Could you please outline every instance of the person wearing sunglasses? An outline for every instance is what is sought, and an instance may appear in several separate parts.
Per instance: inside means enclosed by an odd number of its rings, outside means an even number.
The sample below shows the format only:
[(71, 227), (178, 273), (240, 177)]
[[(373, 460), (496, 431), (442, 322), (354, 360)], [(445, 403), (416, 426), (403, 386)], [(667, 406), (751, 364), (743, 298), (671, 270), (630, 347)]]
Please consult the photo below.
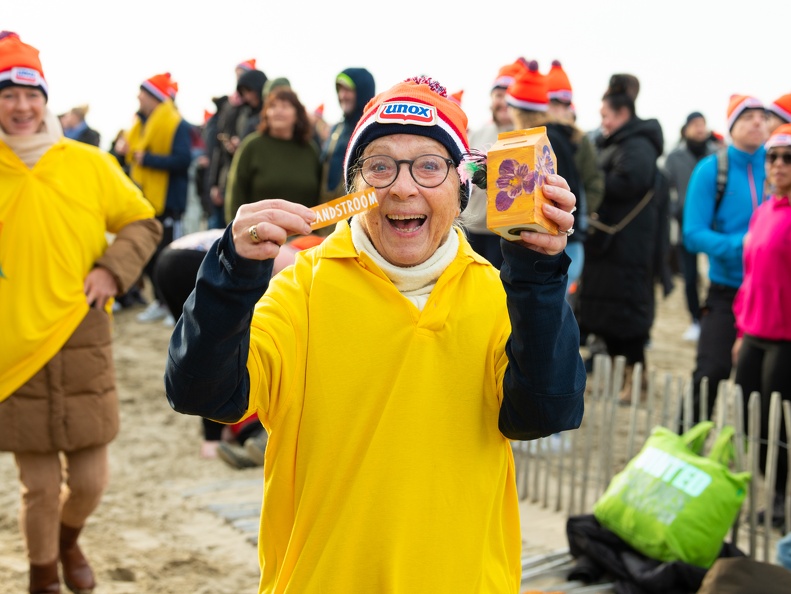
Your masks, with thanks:
[[(761, 434), (760, 465), (763, 470), (766, 466), (770, 395), (778, 391), (784, 400), (791, 400), (791, 287), (791, 124), (785, 124), (775, 129), (766, 144), (766, 176), (772, 195), (753, 214), (744, 242), (744, 279), (734, 300), (734, 311), (738, 336), (733, 351), (736, 368), (735, 383), (741, 386), (746, 402), (750, 394), (757, 391), (761, 396)], [(773, 526), (780, 527), (785, 522), (784, 504), (788, 471), (788, 457), (782, 449), (778, 459), (772, 520)], [(788, 444), (785, 422), (781, 422), (780, 442)]]
[(543, 191), (554, 203), (543, 210), (562, 232), (556, 234), (524, 232), (514, 241), (500, 241), (505, 261), (500, 271), (472, 249), (457, 221), (468, 200), (471, 182), (462, 161), (472, 157), (467, 138), (467, 117), (437, 81), (422, 76), (406, 80), (372, 98), (351, 136), (343, 162), (347, 192), (374, 191), (378, 205), (339, 223), (321, 245), (299, 252), (295, 263), (270, 279), (274, 256), (290, 234), (308, 234), (316, 213), (303, 205), (276, 199), (241, 205), (232, 224), (203, 261), (194, 290), (171, 337), (164, 387), (174, 410), (232, 423), (256, 413), (269, 434), (264, 463), (264, 497), (258, 542), (261, 577), (258, 592), (479, 592), (518, 593), (521, 579), (521, 530), (511, 440), (528, 440), (580, 426), (586, 375), (579, 349), (579, 330), (564, 293), (570, 259), (564, 252), (577, 200), (562, 177), (550, 175)]

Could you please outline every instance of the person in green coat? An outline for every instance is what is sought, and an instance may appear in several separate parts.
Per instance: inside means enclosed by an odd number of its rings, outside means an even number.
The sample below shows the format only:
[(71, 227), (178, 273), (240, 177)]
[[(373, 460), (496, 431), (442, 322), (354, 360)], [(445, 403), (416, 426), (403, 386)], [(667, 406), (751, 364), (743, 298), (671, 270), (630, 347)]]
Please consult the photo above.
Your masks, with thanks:
[(228, 186), (230, 190), (226, 200), (226, 221), (232, 221), (241, 205), (268, 199), (280, 198), (310, 207), (318, 204), (321, 169), (318, 151), (313, 140), (313, 130), (306, 110), (295, 91), (288, 87), (278, 87), (267, 97), (262, 113), (262, 118), (257, 131), (244, 139), (232, 161)]

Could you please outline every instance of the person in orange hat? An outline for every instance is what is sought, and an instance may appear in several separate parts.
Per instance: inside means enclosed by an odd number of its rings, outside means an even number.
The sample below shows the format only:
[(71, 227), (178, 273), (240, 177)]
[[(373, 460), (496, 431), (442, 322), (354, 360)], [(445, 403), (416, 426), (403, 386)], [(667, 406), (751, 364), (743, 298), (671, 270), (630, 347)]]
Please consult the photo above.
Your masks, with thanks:
[[(687, 251), (705, 254), (708, 261), (708, 291), (702, 306), (695, 368), (692, 374), (693, 397), (695, 421), (711, 417), (719, 384), (730, 377), (733, 365), (732, 350), (737, 335), (733, 307), (734, 299), (743, 279), (743, 244), (752, 214), (764, 200), (766, 141), (768, 137), (766, 111), (762, 102), (754, 96), (734, 93), (730, 98), (726, 111), (727, 125), (731, 140), (726, 153), (725, 185), (721, 197), (717, 191), (717, 181), (720, 176), (717, 154), (706, 156), (696, 165), (688, 184), (683, 214), (683, 242)], [(701, 410), (701, 381), (708, 377), (707, 409)]]
[[(0, 451), (12, 452), (19, 472), (21, 501), (18, 518), (29, 564), (28, 593), (60, 593), (59, 564), (66, 584), (73, 592), (90, 593), (96, 585), (95, 575), (77, 540), (100, 502), (109, 480), (108, 446), (119, 431), (119, 406), (112, 363), (112, 306), (114, 297), (133, 285), (155, 249), (163, 230), (150, 204), (107, 152), (63, 136), (57, 117), (47, 106), (49, 90), (37, 49), (21, 41), (17, 34), (0, 31), (0, 267)], [(6, 591), (22, 591), (21, 585), (6, 583)], [(108, 233), (116, 237), (108, 244)]]
[(556, 235), (524, 231), (515, 241), (502, 240), (504, 264), (500, 272), (471, 248), (456, 221), (466, 205), (471, 181), (457, 169), (470, 156), (466, 115), (437, 80), (416, 76), (393, 86), (370, 100), (351, 135), (344, 159), (346, 191), (370, 197), (377, 205), (341, 221), (321, 244), (298, 253), (294, 264), (272, 277), (273, 260), (288, 236), (309, 234), (317, 213), (299, 204), (274, 199), (241, 205), (232, 224), (203, 260), (195, 287), (171, 338), (165, 381), (168, 402), (177, 411), (232, 423), (256, 413), (267, 431), (259, 551), (261, 574), (258, 592), (382, 592), (405, 594), (479, 590), (517, 594), (521, 580), (521, 539), (511, 439), (532, 439), (579, 426), (582, 418), (586, 375), (579, 352), (579, 331), (564, 295), (569, 258), (564, 252), (576, 199), (561, 176), (549, 176), (544, 190), (556, 204), (543, 210), (562, 232)]
[(175, 105), (178, 85), (167, 72), (152, 76), (141, 83), (138, 94), (139, 109), (133, 126), (125, 135), (123, 142), (115, 146), (116, 153), (124, 158), (129, 168), (129, 174), (155, 209), (164, 231), (159, 247), (146, 266), (145, 271), (153, 290), (154, 300), (136, 318), (142, 322), (163, 321), (170, 324), (174, 322), (173, 313), (168, 310), (154, 280), (153, 272), (159, 252), (169, 243), (182, 235), (182, 219), (186, 209), (189, 179), (189, 168), (192, 161), (192, 140), (189, 122), (183, 119)]
[(791, 123), (791, 93), (782, 96), (775, 100), (767, 106), (767, 114), (768, 118), (767, 123), (768, 130), (770, 134), (781, 125)]
[(587, 223), (587, 216), (597, 210), (602, 201), (604, 193), (604, 175), (597, 161), (596, 150), (588, 135), (577, 127), (575, 114), (572, 106), (573, 94), (571, 83), (559, 60), (553, 60), (551, 67), (546, 76), (548, 99), (547, 114), (555, 131), (568, 140), (579, 180), (579, 190), (578, 201), (580, 205), (577, 216), (578, 228), (583, 232), (577, 241), (571, 243), (573, 270), (570, 274), (569, 298), (575, 300), (584, 263), (584, 252), (583, 245)]
[(308, 114), (315, 133), (315, 138), (318, 146), (323, 146), (330, 134), (330, 126), (324, 118), (324, 112), (325, 106), (322, 102), (318, 107)]
[[(788, 242), (791, 235), (791, 122), (778, 127), (773, 131), (765, 145), (766, 175), (771, 194), (752, 214), (743, 247), (744, 276), (733, 303), (737, 334), (733, 350), (736, 368), (735, 381), (745, 395), (757, 392), (761, 395), (761, 428), (760, 467), (765, 469), (767, 461), (771, 394), (778, 391), (784, 401), (791, 401), (791, 277), (791, 247)], [(777, 459), (772, 525), (779, 528), (785, 524), (785, 500), (787, 492), (788, 456), (781, 452)], [(788, 445), (787, 423), (781, 423), (779, 441)]]
[[(513, 126), (505, 99), (505, 93), (519, 69), (518, 60), (500, 68), (492, 83), (489, 93), (489, 106), (491, 117), (485, 124), (470, 131), (469, 136), (470, 146), (484, 153), (497, 141), (498, 134), (512, 130)], [(465, 213), (465, 225), (468, 240), (475, 251), (487, 259), (499, 270), (502, 264), (499, 236), (488, 229), (486, 222), (487, 192), (483, 189), (473, 186), (468, 207)]]
[(557, 173), (566, 179), (570, 189), (577, 198), (577, 209), (574, 214), (575, 220), (575, 234), (569, 238), (565, 251), (571, 259), (571, 265), (568, 272), (567, 297), (571, 298), (569, 292), (581, 275), (584, 263), (583, 244), (586, 232), (585, 217), (587, 212), (586, 195), (575, 159), (576, 148), (573, 138), (573, 129), (553, 120), (549, 112), (549, 78), (539, 72), (538, 62), (529, 61), (520, 61), (521, 68), (506, 91), (506, 101), (511, 119), (516, 129), (526, 129), (542, 126), (546, 128), (546, 133), (557, 159), (556, 167)]

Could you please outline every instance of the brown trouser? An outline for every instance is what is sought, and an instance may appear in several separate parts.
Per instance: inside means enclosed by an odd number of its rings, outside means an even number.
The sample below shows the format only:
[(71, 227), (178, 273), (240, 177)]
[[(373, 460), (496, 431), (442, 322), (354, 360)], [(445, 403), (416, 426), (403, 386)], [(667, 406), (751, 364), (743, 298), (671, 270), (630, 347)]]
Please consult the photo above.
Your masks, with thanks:
[(66, 453), (14, 453), (19, 472), (21, 503), (19, 519), (20, 530), (24, 536), (30, 564), (44, 565), (57, 559), (59, 555), (59, 532), (61, 523), (74, 528), (82, 527), (98, 505), (109, 480), (108, 451), (106, 444)]

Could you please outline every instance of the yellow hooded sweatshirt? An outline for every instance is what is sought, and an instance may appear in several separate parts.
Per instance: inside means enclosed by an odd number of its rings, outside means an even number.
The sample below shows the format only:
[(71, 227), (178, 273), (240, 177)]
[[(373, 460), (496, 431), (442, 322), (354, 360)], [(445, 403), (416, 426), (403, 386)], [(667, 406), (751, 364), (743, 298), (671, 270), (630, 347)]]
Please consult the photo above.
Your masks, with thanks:
[(259, 539), (261, 570), (260, 594), (359, 593), (394, 594), (517, 593), (521, 580), (521, 532), (511, 443), (497, 429), (506, 361), (505, 344), (511, 330), (504, 290), (497, 271), (473, 251), (460, 232), (457, 256), (440, 276), (422, 312), (401, 293), (368, 255), (355, 253), (348, 225), (343, 221), (321, 245), (297, 255), (297, 263), (276, 275), (253, 315), (248, 366), (250, 377), (250, 414), (256, 411), (270, 434), (265, 456), (265, 487)]

